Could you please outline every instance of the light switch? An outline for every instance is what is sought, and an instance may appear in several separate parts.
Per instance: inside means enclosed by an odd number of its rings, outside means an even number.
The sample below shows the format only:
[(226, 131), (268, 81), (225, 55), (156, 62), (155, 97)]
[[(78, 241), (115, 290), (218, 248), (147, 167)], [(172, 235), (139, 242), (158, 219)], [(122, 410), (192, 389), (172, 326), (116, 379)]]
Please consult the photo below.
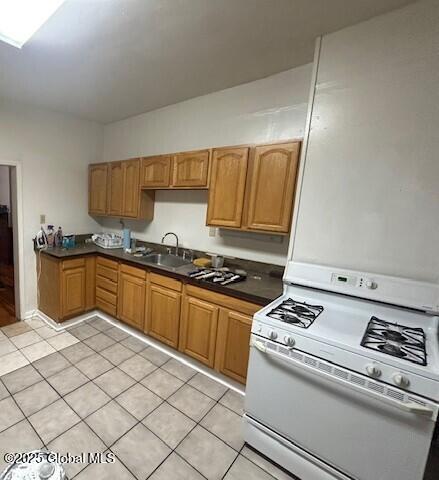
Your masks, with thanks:
[(46, 223), (46, 215), (44, 214), (40, 214), (40, 222), (38, 222), (42, 225)]
[(216, 227), (209, 227), (209, 237), (215, 237), (216, 235), (216, 229), (217, 231)]

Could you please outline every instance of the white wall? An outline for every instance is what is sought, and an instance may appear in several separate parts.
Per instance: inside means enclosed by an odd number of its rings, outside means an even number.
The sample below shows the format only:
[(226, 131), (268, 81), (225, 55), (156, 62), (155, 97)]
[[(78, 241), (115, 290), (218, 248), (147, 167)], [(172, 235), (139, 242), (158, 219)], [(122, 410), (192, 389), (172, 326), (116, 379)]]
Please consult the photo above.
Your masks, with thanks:
[(307, 158), (293, 256), (294, 260), (333, 265), (429, 281), (439, 281), (439, 46), (439, 2), (430, 0), (412, 4), (402, 9), (323, 37)]
[(0, 165), (0, 205), (6, 205), (10, 208), (10, 186), (9, 171), (9, 167)]
[(63, 226), (64, 232), (86, 233), (98, 229), (93, 219), (88, 216), (87, 197), (88, 199), (87, 164), (98, 161), (102, 150), (102, 126), (92, 122), (80, 120), (71, 116), (30, 108), (16, 104), (0, 101), (0, 163), (8, 161), (21, 161), (23, 176), (22, 186), (23, 190), (24, 256), (25, 284), (24, 313), (35, 308), (37, 303), (36, 274), (36, 258), (33, 250), (32, 239), (39, 228), (39, 214), (46, 214), (47, 223)]
[[(303, 138), (312, 65), (306, 65), (267, 78), (183, 102), (106, 126), (104, 130), (104, 161), (110, 161), (133, 157), (218, 146), (267, 142), (285, 139)], [(171, 230), (178, 234), (184, 246), (283, 265), (285, 264), (288, 246), (288, 238), (282, 239), (265, 235), (237, 233), (221, 230), (216, 237), (209, 237), (209, 229), (205, 226), (207, 191), (158, 191), (156, 195), (155, 216), (153, 222), (130, 222), (135, 237), (159, 243), (164, 233)], [(102, 223), (104, 228), (119, 228), (118, 222), (105, 219)]]

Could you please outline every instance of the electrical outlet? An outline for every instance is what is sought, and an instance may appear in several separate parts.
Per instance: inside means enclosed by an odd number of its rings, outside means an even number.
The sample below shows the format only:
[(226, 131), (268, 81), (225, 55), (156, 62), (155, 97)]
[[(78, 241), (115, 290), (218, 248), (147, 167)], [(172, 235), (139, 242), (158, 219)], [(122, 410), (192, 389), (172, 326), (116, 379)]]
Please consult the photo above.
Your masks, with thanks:
[(216, 229), (217, 231), (216, 227), (209, 227), (209, 237), (215, 237), (216, 235)]
[(46, 215), (44, 214), (40, 214), (40, 222), (38, 222), (42, 225), (46, 223)]

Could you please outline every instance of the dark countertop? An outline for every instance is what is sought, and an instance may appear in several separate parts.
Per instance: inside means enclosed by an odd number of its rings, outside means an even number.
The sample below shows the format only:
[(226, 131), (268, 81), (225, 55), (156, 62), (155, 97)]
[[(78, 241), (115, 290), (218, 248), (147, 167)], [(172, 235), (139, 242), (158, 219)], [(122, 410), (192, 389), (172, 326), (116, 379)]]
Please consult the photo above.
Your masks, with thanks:
[[(187, 274), (197, 268), (192, 264), (173, 269), (149, 263), (142, 257), (136, 257), (131, 254), (126, 253), (121, 249), (105, 249), (89, 243), (80, 245), (72, 249), (54, 248), (43, 250), (42, 253), (60, 259), (64, 259), (76, 256), (98, 254), (111, 259), (120, 260), (138, 266), (142, 266), (150, 271), (163, 274), (181, 280), (186, 283), (197, 286), (252, 302), (264, 306), (282, 294), (283, 290), (282, 278), (275, 277), (262, 270), (258, 262), (245, 261), (245, 269), (248, 275), (246, 280), (235, 284), (230, 284), (226, 286), (210, 283), (206, 281), (191, 279)], [(279, 267), (273, 266), (278, 271)]]

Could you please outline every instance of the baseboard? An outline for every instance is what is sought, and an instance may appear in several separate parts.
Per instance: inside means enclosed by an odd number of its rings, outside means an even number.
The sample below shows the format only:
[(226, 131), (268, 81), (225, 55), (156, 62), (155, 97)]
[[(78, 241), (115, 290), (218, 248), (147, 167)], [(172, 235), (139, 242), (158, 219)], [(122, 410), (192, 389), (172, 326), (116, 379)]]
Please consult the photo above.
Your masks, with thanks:
[(74, 326), (77, 326), (86, 321), (96, 317), (105, 321), (136, 338), (149, 346), (151, 346), (195, 370), (222, 384), (228, 388), (242, 395), (245, 395), (245, 387), (237, 382), (207, 367), (176, 350), (163, 344), (140, 332), (120, 322), (113, 317), (98, 310), (94, 310), (67, 321), (60, 324), (39, 310), (37, 309), (26, 313), (25, 319), (37, 318), (43, 321), (49, 326), (59, 332), (63, 331)]

